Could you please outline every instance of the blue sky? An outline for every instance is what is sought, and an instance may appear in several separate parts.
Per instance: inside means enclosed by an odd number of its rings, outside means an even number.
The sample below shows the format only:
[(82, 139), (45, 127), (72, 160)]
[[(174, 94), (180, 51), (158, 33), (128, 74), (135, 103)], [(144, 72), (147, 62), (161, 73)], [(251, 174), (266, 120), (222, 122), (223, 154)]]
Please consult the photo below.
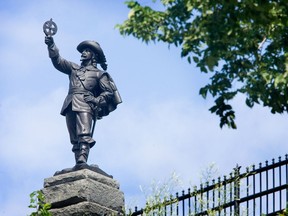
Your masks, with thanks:
[[(202, 170), (215, 163), (221, 175), (228, 174), (237, 163), (245, 167), (285, 155), (287, 151), (287, 115), (272, 115), (269, 110), (260, 106), (250, 109), (245, 106), (243, 95), (238, 96), (232, 104), (236, 111), (238, 130), (219, 129), (219, 119), (207, 110), (213, 105), (213, 99), (204, 100), (198, 94), (199, 88), (208, 81), (208, 76), (201, 73), (193, 64), (189, 65), (185, 59), (180, 59), (180, 49), (173, 47), (168, 48), (165, 44), (146, 44), (131, 37), (122, 37), (114, 26), (126, 19), (129, 11), (123, 1), (101, 0), (56, 0), (47, 1), (39, 0), (12, 0), (0, 2), (0, 62), (1, 83), (0, 93), (0, 215), (17, 216), (27, 215), (30, 211), (28, 207), (30, 192), (43, 188), (43, 179), (51, 176), (57, 171), (74, 165), (74, 159), (69, 141), (64, 118), (59, 113), (68, 89), (68, 77), (54, 69), (48, 56), (42, 29), (43, 23), (51, 18), (58, 24), (58, 31), (54, 38), (62, 56), (71, 61), (79, 63), (80, 56), (75, 47), (84, 40), (90, 39), (98, 41), (103, 49), (108, 63), (108, 71), (116, 83), (123, 100), (118, 109), (97, 123), (95, 133), (96, 145), (91, 151), (89, 163), (98, 165), (120, 183), (121, 190), (125, 193), (126, 205), (140, 204), (144, 195), (139, 189), (140, 185), (149, 186), (153, 179), (159, 180), (168, 178), (175, 171), (183, 181), (185, 188), (192, 184), (198, 185)], [(139, 1), (153, 5), (149, 0)]]

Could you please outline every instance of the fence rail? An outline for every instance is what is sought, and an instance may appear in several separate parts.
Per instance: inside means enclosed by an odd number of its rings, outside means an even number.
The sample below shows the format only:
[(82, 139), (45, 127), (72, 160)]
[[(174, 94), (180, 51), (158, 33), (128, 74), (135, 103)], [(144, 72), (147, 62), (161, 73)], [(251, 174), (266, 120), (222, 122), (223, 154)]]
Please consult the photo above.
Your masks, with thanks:
[(254, 164), (250, 167), (247, 167), (243, 173), (240, 172), (241, 167), (237, 165), (229, 175), (230, 176), (224, 176), (221, 180), (220, 176), (217, 180), (212, 180), (211, 184), (207, 181), (205, 185), (201, 184), (199, 189), (196, 187), (192, 189), (188, 188), (187, 192), (183, 191), (180, 196), (177, 192), (175, 196), (170, 195), (170, 198), (153, 206), (146, 206), (144, 209), (138, 210), (136, 206), (134, 213), (130, 213), (131, 216), (144, 215), (172, 215), (183, 216), (190, 215), (196, 216), (207, 215), (212, 212), (216, 215), (246, 216), (276, 215), (284, 210), (288, 202), (288, 156), (286, 153), (284, 161), (280, 156), (276, 162), (273, 158), (270, 164), (267, 160), (264, 165), (260, 162), (257, 169)]

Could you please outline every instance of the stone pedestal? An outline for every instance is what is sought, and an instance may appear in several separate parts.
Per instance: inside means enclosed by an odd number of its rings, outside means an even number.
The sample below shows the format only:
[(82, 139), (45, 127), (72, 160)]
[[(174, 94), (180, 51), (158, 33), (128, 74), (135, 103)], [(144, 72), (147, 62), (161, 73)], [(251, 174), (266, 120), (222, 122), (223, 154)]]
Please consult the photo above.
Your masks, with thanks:
[(53, 216), (103, 216), (123, 215), (124, 203), (124, 194), (119, 189), (119, 184), (110, 176), (103, 172), (97, 172), (94, 170), (84, 168), (84, 169), (64, 171), (58, 172), (53, 176), (44, 180), (44, 189), (42, 189), (46, 202), (52, 204), (51, 212)]

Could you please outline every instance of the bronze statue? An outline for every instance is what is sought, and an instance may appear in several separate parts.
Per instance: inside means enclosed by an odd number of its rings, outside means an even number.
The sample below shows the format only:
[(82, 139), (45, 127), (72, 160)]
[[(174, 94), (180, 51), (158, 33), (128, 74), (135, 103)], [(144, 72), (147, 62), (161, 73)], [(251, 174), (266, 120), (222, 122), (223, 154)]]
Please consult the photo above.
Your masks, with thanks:
[[(88, 159), (89, 151), (95, 144), (95, 140), (92, 138), (96, 121), (116, 109), (117, 105), (122, 102), (119, 94), (114, 82), (109, 74), (106, 72), (107, 68), (106, 59), (102, 49), (98, 43), (94, 41), (88, 40), (82, 42), (77, 46), (77, 50), (81, 53), (80, 65), (74, 63), (66, 60), (60, 56), (59, 51), (54, 42), (53, 36), (57, 31), (57, 25), (51, 20), (44, 23), (43, 30), (46, 35), (45, 42), (48, 48), (49, 56), (55, 68), (60, 71), (69, 76), (69, 89), (67, 97), (65, 99), (61, 112), (66, 118), (67, 127), (70, 137), (70, 141), (73, 146), (72, 150), (75, 155), (76, 165), (82, 164), (86, 164)], [(98, 64), (102, 67), (103, 71), (98, 68)]]

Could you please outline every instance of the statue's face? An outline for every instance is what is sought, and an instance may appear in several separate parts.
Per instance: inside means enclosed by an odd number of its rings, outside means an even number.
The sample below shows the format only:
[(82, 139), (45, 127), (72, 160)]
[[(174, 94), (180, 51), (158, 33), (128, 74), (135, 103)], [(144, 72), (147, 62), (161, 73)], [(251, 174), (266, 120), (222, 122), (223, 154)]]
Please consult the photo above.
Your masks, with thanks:
[(88, 48), (86, 50), (85, 48), (82, 52), (80, 61), (87, 61), (92, 59), (93, 55), (92, 51)]

